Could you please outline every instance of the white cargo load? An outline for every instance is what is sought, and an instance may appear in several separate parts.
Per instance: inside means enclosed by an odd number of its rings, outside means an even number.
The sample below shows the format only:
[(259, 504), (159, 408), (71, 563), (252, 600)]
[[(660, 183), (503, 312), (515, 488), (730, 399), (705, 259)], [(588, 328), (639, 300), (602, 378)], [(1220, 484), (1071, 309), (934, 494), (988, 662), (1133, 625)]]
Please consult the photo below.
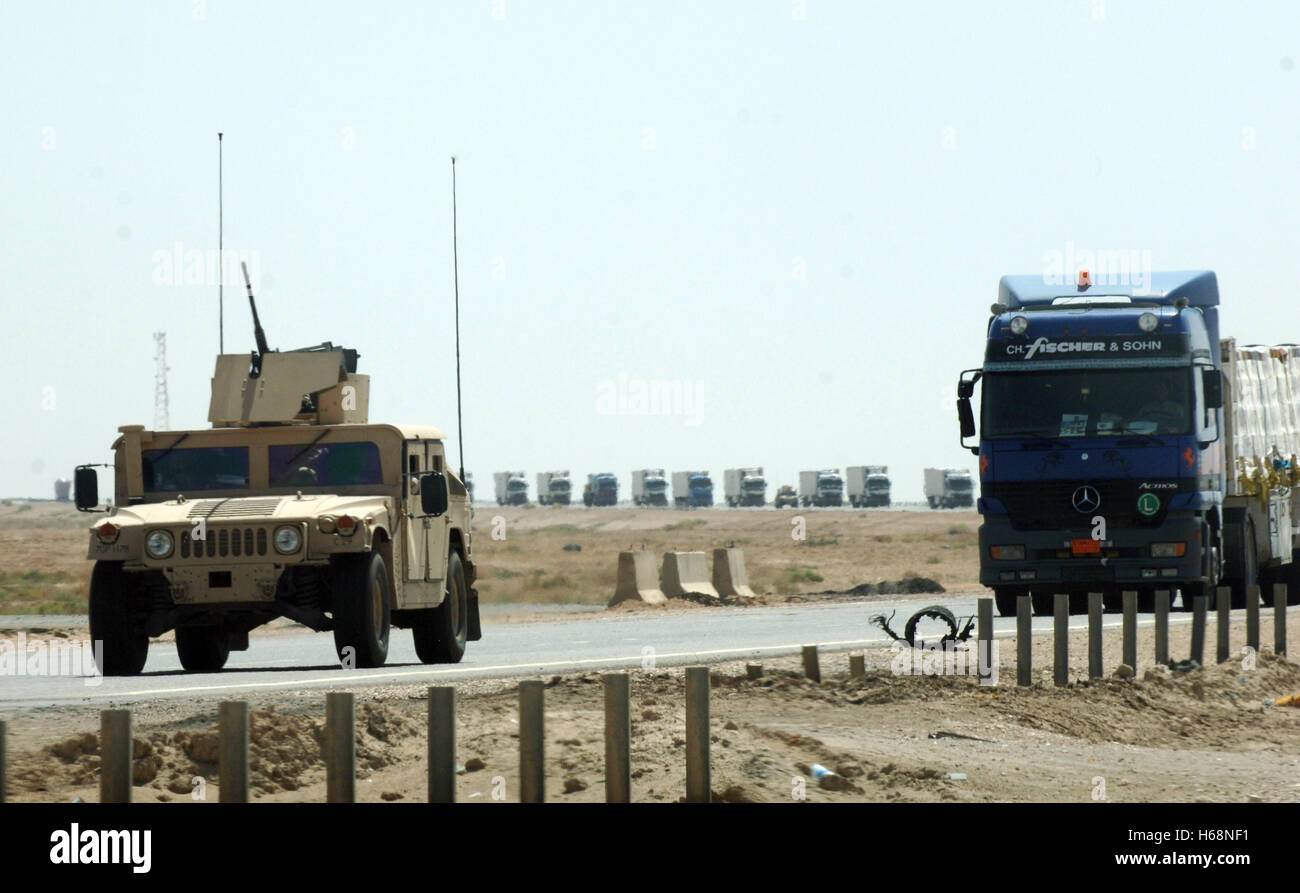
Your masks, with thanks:
[(1231, 496), (1248, 495), (1242, 484), (1243, 477), (1256, 483), (1250, 487), (1256, 490), (1260, 481), (1266, 481), (1276, 461), (1289, 462), (1300, 455), (1300, 345), (1251, 345), (1238, 347), (1232, 338), (1221, 341), (1224, 385), (1225, 423), (1229, 430), (1224, 438), (1229, 450), (1226, 463), (1227, 493)]

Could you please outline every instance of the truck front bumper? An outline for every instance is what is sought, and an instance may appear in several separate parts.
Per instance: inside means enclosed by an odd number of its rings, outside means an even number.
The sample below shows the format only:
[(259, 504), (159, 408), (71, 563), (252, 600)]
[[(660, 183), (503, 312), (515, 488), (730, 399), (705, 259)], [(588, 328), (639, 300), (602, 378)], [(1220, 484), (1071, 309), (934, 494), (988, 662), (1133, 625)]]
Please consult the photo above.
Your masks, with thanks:
[[(979, 529), (980, 582), (987, 587), (1015, 587), (1028, 589), (1081, 590), (1102, 587), (1169, 587), (1205, 581), (1203, 523), (1199, 516), (1168, 516), (1158, 527), (1111, 529), (1101, 542), (1099, 554), (1076, 554), (1073, 543), (1077, 540), (1091, 540), (1091, 530), (1026, 531), (1013, 529), (1007, 516), (987, 516)], [(1153, 543), (1184, 543), (1183, 555), (1175, 557), (1152, 557)], [(1024, 559), (994, 559), (991, 549), (996, 546), (1024, 547)]]

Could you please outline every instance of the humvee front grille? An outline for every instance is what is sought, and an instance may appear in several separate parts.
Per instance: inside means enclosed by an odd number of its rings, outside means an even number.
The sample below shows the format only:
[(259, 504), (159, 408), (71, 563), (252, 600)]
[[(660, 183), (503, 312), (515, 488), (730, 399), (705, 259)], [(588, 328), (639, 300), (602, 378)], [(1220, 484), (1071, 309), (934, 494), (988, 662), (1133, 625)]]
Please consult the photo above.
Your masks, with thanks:
[(179, 555), (181, 559), (195, 559), (225, 557), (260, 557), (268, 554), (269, 538), (266, 528), (209, 528), (203, 540), (194, 539), (191, 530), (182, 531), (179, 540)]
[(196, 500), (192, 505), (186, 517), (192, 518), (201, 517), (209, 519), (235, 518), (272, 515), (284, 497), (264, 497), (256, 498), (205, 499)]

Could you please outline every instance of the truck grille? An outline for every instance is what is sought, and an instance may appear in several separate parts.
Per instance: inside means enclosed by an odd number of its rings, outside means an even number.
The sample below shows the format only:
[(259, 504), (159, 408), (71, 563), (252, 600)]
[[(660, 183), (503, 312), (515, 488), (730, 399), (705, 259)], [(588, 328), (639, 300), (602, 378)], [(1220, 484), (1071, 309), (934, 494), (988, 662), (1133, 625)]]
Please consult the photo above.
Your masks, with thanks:
[[(1137, 511), (1140, 481), (1122, 479), (1097, 481), (1044, 481), (988, 482), (982, 485), (982, 496), (999, 499), (1004, 505), (1013, 528), (1019, 530), (1091, 529), (1091, 518), (1099, 515), (1105, 518), (1108, 527), (1119, 529), (1157, 526), (1163, 521), (1170, 493), (1160, 493), (1160, 510), (1153, 516), (1144, 516)], [(1100, 503), (1095, 511), (1080, 513), (1074, 507), (1072, 500), (1077, 489), (1085, 484), (1094, 488), (1100, 496)]]
[(179, 550), (180, 559), (189, 559), (266, 556), (268, 552), (269, 537), (266, 528), (209, 528), (204, 540), (194, 540), (191, 530), (180, 533)]
[(282, 497), (264, 498), (218, 499), (206, 499), (194, 501), (186, 517), (192, 518), (201, 517), (207, 519), (214, 519), (252, 517), (263, 517), (272, 515), (282, 500)]

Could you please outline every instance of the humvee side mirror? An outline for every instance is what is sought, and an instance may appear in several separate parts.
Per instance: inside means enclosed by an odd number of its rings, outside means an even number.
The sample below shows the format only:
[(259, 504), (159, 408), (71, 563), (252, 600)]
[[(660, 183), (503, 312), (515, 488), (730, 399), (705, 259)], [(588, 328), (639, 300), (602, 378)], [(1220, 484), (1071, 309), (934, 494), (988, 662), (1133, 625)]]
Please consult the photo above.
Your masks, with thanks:
[(94, 468), (83, 466), (75, 469), (74, 476), (74, 496), (76, 508), (80, 511), (87, 512), (97, 510), (99, 503), (97, 473)]
[(1223, 405), (1222, 382), (1221, 373), (1216, 369), (1209, 368), (1202, 371), (1204, 396), (1207, 409), (1219, 409)]
[(424, 515), (436, 517), (445, 513), (448, 508), (449, 500), (447, 482), (445, 476), (439, 471), (430, 471), (420, 476), (421, 500), (421, 507)]

